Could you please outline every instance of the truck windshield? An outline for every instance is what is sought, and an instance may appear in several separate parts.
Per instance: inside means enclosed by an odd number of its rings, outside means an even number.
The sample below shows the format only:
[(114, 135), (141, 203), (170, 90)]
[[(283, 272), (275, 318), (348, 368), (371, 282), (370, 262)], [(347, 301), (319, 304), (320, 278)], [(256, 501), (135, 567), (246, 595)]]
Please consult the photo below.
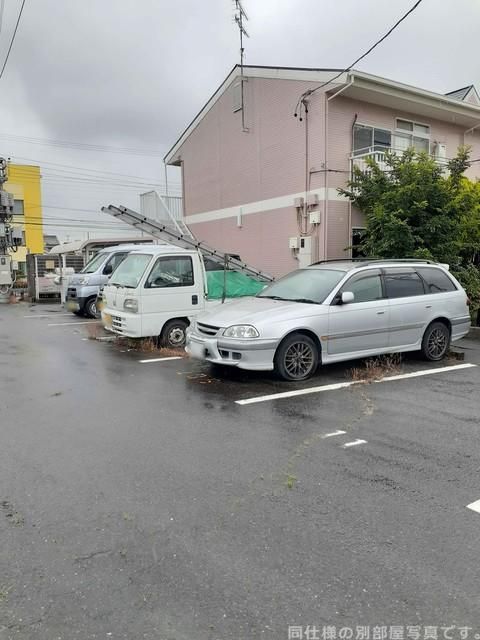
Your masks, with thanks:
[(102, 264), (104, 262), (107, 255), (106, 253), (97, 253), (85, 266), (79, 273), (94, 273)]
[(152, 259), (152, 255), (146, 254), (130, 254), (118, 267), (114, 272), (110, 280), (110, 284), (131, 288), (136, 288), (140, 281), (147, 266)]
[(345, 271), (320, 268), (321, 269), (301, 269), (293, 272), (262, 290), (256, 297), (317, 304), (321, 304), (333, 289), (345, 275)]

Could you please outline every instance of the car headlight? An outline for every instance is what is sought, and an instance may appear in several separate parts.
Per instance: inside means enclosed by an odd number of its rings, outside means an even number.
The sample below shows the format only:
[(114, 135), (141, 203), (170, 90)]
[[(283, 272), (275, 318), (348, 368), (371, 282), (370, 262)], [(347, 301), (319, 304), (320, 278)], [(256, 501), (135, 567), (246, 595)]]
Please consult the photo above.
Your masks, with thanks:
[(78, 280), (78, 283), (81, 285), (88, 285), (89, 281), (89, 277), (83, 277)]
[(236, 338), (255, 338), (259, 337), (259, 333), (256, 328), (250, 325), (233, 325), (224, 330), (223, 334), (225, 337)]
[(195, 319), (191, 319), (190, 324), (188, 328), (189, 331), (195, 331), (197, 327), (197, 323)]
[(138, 312), (138, 300), (134, 299), (130, 299), (126, 298), (124, 302), (124, 310), (128, 310), (134, 312)]

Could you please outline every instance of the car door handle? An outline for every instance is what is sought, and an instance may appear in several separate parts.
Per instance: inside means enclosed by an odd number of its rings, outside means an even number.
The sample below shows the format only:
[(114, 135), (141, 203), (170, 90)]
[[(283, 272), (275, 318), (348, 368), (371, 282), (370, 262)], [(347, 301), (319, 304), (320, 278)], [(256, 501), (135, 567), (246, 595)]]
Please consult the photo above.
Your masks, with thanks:
[(424, 308), (428, 309), (432, 308), (432, 305), (426, 305), (426, 307)]
[(377, 311), (377, 313), (376, 311), (377, 315), (381, 315), (385, 314), (385, 311)]

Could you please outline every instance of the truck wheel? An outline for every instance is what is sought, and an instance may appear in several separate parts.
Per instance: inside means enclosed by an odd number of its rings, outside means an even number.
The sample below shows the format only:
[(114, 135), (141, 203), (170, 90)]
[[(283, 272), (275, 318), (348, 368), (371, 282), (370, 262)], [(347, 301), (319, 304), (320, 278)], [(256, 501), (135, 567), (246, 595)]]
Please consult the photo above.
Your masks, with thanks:
[(165, 347), (174, 348), (184, 347), (186, 340), (186, 331), (188, 324), (186, 321), (180, 319), (169, 321), (165, 324), (161, 334), (160, 341), (161, 346)]
[(274, 362), (274, 368), (276, 373), (285, 380), (294, 381), (306, 380), (314, 374), (319, 364), (319, 356), (318, 349), (314, 341), (307, 335), (300, 333), (293, 333), (285, 338), (279, 346), (275, 355)]
[(84, 314), (88, 317), (98, 319), (100, 318), (100, 314), (98, 312), (96, 305), (96, 297), (92, 297), (86, 301), (84, 309)]

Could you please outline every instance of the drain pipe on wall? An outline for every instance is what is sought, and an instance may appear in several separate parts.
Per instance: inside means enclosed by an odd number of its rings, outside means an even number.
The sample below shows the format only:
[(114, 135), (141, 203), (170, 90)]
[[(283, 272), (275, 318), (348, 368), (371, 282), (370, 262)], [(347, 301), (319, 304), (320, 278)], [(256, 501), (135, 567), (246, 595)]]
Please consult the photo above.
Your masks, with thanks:
[(354, 76), (350, 75), (350, 82), (341, 88), (329, 97), (325, 94), (324, 131), (324, 212), (324, 232), (323, 236), (324, 242), (324, 248), (323, 252), (325, 260), (328, 259), (327, 252), (328, 222), (328, 191), (329, 187), (328, 174), (328, 134), (329, 102), (332, 100), (354, 84)]

